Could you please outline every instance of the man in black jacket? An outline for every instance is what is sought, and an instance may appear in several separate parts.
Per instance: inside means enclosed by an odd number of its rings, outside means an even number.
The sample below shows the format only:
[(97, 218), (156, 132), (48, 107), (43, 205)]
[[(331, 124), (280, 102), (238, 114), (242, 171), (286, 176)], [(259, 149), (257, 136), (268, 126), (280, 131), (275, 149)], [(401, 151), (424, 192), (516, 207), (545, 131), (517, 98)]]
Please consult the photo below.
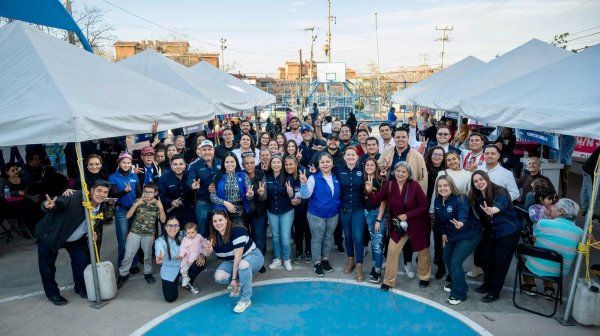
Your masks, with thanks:
[[(82, 205), (82, 196), (81, 191), (76, 191), (70, 196), (63, 196), (51, 198), (47, 195), (41, 207), (46, 214), (44, 218), (37, 225), (39, 271), (41, 276), (45, 294), (54, 305), (63, 305), (67, 303), (66, 299), (62, 297), (55, 279), (56, 267), (55, 263), (57, 258), (59, 249), (64, 248), (68, 251), (71, 261), (75, 292), (83, 298), (87, 298), (87, 294), (84, 281), (84, 270), (89, 262), (86, 233), (89, 229), (85, 219), (85, 209)], [(102, 213), (106, 208), (104, 201), (107, 197), (110, 189), (110, 182), (103, 180), (98, 180), (91, 186), (89, 198), (94, 214)], [(102, 220), (97, 220), (94, 226), (103, 225)]]

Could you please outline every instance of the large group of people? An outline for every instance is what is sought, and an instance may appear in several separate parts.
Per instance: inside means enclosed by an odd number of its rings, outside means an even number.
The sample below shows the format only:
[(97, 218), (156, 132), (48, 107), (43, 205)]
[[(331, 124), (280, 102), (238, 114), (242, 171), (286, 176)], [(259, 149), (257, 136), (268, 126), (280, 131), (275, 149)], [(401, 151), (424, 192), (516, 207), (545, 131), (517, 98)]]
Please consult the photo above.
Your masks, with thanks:
[[(138, 153), (102, 151), (100, 145), (88, 145), (84, 176), (96, 213), (114, 214), (118, 253), (118, 288), (125, 284), (130, 274), (140, 272), (138, 264), (143, 264), (143, 273), (148, 284), (154, 283), (153, 262), (160, 266), (160, 276), (165, 300), (171, 302), (178, 298), (178, 285), (198, 294), (194, 282), (213, 252), (221, 262), (214, 275), (216, 283), (229, 285), (231, 297), (240, 297), (234, 312), (243, 313), (251, 304), (253, 274), (267, 269), (291, 271), (300, 262), (312, 263), (314, 275), (321, 277), (334, 270), (329, 258), (333, 249), (347, 256), (343, 273), (353, 273), (356, 281), (365, 281), (366, 246), (371, 242), (372, 267), (366, 279), (386, 291), (396, 286), (400, 254), (404, 254), (402, 271), (411, 279), (416, 271), (419, 287), (428, 287), (432, 276), (432, 264), (436, 266), (435, 280), (445, 278), (449, 304), (456, 305), (466, 300), (468, 290), (463, 263), (473, 253), (475, 267), (466, 275), (475, 276), (483, 273), (483, 283), (475, 291), (482, 294), (483, 303), (498, 300), (522, 230), (513, 202), (529, 203), (537, 217), (534, 234), (546, 235), (540, 241), (547, 245), (553, 228), (570, 233), (569, 239), (576, 242), (578, 234), (572, 218), (578, 215), (578, 206), (566, 198), (559, 199), (550, 181), (539, 173), (539, 159), (531, 158), (525, 174), (517, 180), (511, 171), (513, 162), (507, 158), (506, 149), (514, 145), (509, 133), (503, 132), (499, 142), (489, 142), (482, 133), (458, 134), (452, 123), (435, 123), (424, 114), (405, 125), (379, 124), (379, 137), (371, 136), (371, 128), (366, 122), (351, 126), (338, 120), (329, 125), (318, 114), (304, 123), (297, 117), (290, 117), (286, 133), (255, 132), (251, 123), (245, 120), (237, 129), (225, 127), (218, 144), (202, 133), (194, 137), (175, 136), (173, 144), (155, 139)], [(46, 295), (55, 304), (65, 304), (54, 279), (54, 263), (58, 249), (65, 247), (71, 255), (76, 292), (85, 297), (82, 273), (87, 261), (83, 208), (77, 206), (82, 186), (77, 184), (62, 195), (44, 193), (41, 209), (49, 214), (37, 225), (40, 270)], [(30, 176), (24, 177), (13, 163), (4, 167), (11, 195), (23, 195)], [(554, 272), (555, 268), (530, 261), (531, 269), (543, 268), (544, 272)], [(103, 220), (95, 222), (96, 240), (100, 244)], [(273, 253), (267, 252), (268, 228), (271, 234)], [(559, 251), (574, 254), (571, 242)], [(527, 278), (526, 288), (530, 293), (535, 285)], [(432, 235), (434, 243), (432, 254), (429, 247)], [(416, 252), (416, 270), (411, 266)]]

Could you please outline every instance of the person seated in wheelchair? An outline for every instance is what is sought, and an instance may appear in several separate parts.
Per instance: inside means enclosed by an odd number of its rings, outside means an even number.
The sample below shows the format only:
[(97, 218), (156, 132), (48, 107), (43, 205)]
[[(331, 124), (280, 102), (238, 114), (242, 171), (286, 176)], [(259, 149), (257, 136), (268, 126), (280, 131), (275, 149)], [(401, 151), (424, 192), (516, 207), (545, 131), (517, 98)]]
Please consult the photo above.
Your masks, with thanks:
[[(555, 251), (562, 255), (563, 259), (563, 274), (568, 275), (572, 263), (576, 256), (576, 252), (578, 244), (584, 231), (576, 225), (574, 220), (579, 212), (579, 207), (577, 203), (567, 197), (559, 200), (550, 210), (549, 219), (541, 219), (533, 228), (534, 242), (534, 246), (550, 249)], [(528, 270), (532, 273), (540, 276), (551, 277), (557, 277), (560, 273), (560, 265), (554, 262), (533, 257), (527, 257), (525, 265)], [(523, 283), (522, 291), (531, 296), (538, 294), (534, 278), (529, 276), (523, 276)], [(544, 290), (543, 294), (548, 298), (554, 297), (555, 292), (552, 282), (544, 280)]]

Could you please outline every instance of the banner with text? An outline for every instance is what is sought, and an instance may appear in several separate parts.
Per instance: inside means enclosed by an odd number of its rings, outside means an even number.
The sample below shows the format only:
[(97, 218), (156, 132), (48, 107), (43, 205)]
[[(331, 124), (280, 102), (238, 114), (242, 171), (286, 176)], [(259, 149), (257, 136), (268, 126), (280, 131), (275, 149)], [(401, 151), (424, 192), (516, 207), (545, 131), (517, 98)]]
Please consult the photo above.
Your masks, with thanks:
[(516, 129), (516, 138), (521, 140), (532, 141), (539, 143), (545, 146), (548, 146), (555, 149), (559, 149), (559, 142), (558, 136), (541, 132), (520, 129)]

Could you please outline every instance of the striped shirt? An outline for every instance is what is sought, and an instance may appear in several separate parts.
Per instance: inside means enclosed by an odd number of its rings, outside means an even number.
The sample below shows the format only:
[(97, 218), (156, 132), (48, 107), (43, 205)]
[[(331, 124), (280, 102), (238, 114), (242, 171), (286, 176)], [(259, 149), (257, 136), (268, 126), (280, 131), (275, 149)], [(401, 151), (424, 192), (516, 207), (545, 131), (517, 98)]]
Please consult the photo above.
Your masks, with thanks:
[[(583, 234), (583, 230), (575, 225), (573, 221), (563, 218), (557, 218), (552, 220), (544, 219), (540, 220), (533, 228), (533, 233), (535, 237), (535, 246), (553, 250), (561, 254), (563, 258), (563, 274), (568, 275), (572, 263), (576, 255), (577, 246)], [(532, 273), (542, 276), (558, 276), (560, 272), (560, 267), (557, 263), (532, 257), (527, 257), (526, 266)]]
[(230, 233), (230, 239), (228, 243), (224, 243), (221, 235), (217, 234), (217, 242), (214, 248), (215, 253), (218, 258), (224, 260), (234, 260), (234, 249), (243, 247), (244, 251), (243, 256), (245, 256), (254, 250), (257, 247), (248, 234), (248, 231), (244, 227), (238, 226), (232, 226)]

